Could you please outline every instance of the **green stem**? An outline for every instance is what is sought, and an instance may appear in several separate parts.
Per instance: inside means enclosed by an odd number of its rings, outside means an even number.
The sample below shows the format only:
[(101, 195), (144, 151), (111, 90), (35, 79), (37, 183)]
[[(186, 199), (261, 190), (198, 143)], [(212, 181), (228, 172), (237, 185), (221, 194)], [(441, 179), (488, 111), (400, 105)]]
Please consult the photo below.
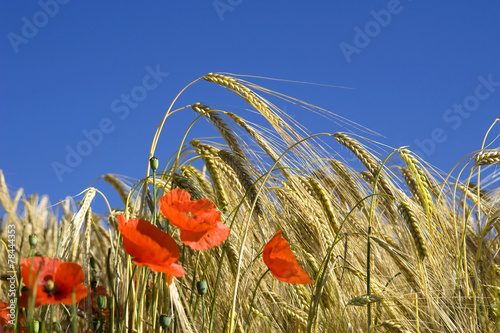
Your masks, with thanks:
[[(370, 261), (371, 243), (371, 217), (369, 220), (370, 225), (368, 226), (367, 239), (367, 295), (370, 295), (371, 291), (370, 285), (371, 259)], [(368, 333), (370, 332), (371, 328), (371, 303), (367, 303), (367, 315)]]
[(191, 289), (191, 293), (189, 303), (190, 308), (190, 312), (192, 312), (193, 308), (192, 304), (193, 300), (194, 293), (196, 280), (197, 269), (199, 264), (200, 258), (200, 251), (198, 251), (197, 254), (197, 258), (195, 266), (193, 273)]
[(108, 254), (106, 260), (106, 271), (108, 278), (109, 287), (112, 292), (113, 296), (111, 299), (110, 316), (110, 332), (114, 332), (115, 313), (115, 309), (114, 307), (116, 303), (117, 305), (117, 296), (114, 288), (113, 281), (111, 273), (111, 264), (110, 260), (111, 252), (111, 248), (108, 249)]
[[(373, 215), (375, 207), (376, 196), (373, 196), (370, 205), (370, 210), (368, 223), (367, 238), (367, 283), (366, 281), (367, 287), (367, 295), (371, 295), (371, 259), (370, 261), (371, 253), (371, 235), (372, 223)], [(383, 167), (389, 158), (394, 154), (396, 150), (395, 150), (390, 154), (388, 155), (381, 165), (379, 169), (375, 178), (375, 182), (373, 188), (373, 194), (375, 194), (376, 190), (382, 171)], [(367, 303), (367, 332), (370, 333), (371, 331), (371, 303)]]
[(72, 294), (72, 318), (71, 322), (72, 330), (73, 333), (77, 333), (77, 320), (76, 301), (76, 296), (74, 288), (73, 287)]
[(222, 265), (226, 248), (224, 245), (221, 256), (217, 273), (216, 280), (214, 288), (214, 293), (212, 302), (211, 307), (210, 319), (209, 326), (209, 333), (211, 333), (213, 328), (213, 321), (215, 310), (215, 305), (217, 297), (218, 286), (220, 278)]
[(153, 221), (153, 225), (156, 225), (157, 210), (156, 197), (156, 170), (153, 170), (153, 200), (154, 210)]
[(41, 328), (41, 333), (45, 333), (46, 332), (45, 325), (45, 318), (48, 308), (48, 306), (43, 306), (42, 309), (40, 324)]
[(250, 304), (249, 310), (245, 323), (245, 333), (248, 332), (250, 326), (250, 322), (252, 310), (254, 302), (255, 297), (259, 286), (264, 277), (270, 270), (269, 267), (262, 275), (259, 279), (253, 292), (252, 297)]
[(205, 309), (204, 302), (205, 304), (204, 297), (205, 296), (202, 296), (202, 328), (201, 332), (205, 331), (204, 330), (205, 318), (204, 307)]

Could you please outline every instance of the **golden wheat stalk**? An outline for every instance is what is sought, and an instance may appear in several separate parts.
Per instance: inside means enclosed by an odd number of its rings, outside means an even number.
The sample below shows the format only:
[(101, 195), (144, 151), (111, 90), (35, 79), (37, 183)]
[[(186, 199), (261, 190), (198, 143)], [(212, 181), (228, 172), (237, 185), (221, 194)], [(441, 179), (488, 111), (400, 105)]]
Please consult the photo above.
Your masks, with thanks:
[(313, 196), (317, 198), (321, 204), (330, 224), (335, 234), (339, 233), (340, 226), (337, 220), (334, 212), (334, 208), (330, 199), (326, 191), (319, 182), (312, 178), (309, 178), (309, 182), (312, 188)]
[(248, 193), (248, 198), (250, 205), (255, 201), (255, 212), (260, 215), (262, 212), (261, 201), (258, 197), (257, 193), (256, 184), (251, 175), (248, 167), (244, 164), (242, 160), (228, 151), (226, 150), (220, 150), (217, 155), (228, 165), (233, 169), (236, 174), (239, 181), (243, 187), (246, 193)]
[(119, 195), (124, 205), (127, 205), (128, 195), (128, 194), (122, 181), (120, 181), (117, 177), (112, 174), (107, 174), (102, 178), (114, 188)]
[(200, 103), (196, 103), (192, 105), (192, 109), (196, 112), (201, 114), (207, 117), (212, 123), (214, 125), (221, 136), (228, 145), (234, 154), (239, 158), (243, 159), (247, 156), (239, 143), (237, 138), (235, 134), (224, 120), (219, 116), (217, 112), (211, 109), (207, 106)]
[(434, 209), (433, 201), (429, 190), (431, 187), (428, 181), (428, 179), (424, 171), (420, 166), (419, 161), (413, 156), (409, 150), (405, 149), (401, 149), (399, 152), (401, 157), (404, 161), (411, 172), (415, 181), (416, 181), (420, 195), (420, 199), (429, 218)]
[(415, 214), (409, 204), (402, 202), (398, 205), (398, 209), (409, 229), (412, 236), (420, 258), (422, 261), (429, 253), (428, 248), (421, 230), (419, 226), (418, 220)]
[(76, 257), (76, 252), (78, 248), (76, 240), (78, 240), (80, 231), (85, 220), (85, 216), (96, 193), (96, 188), (91, 187), (86, 190), (86, 193), (84, 197), (79, 211), (74, 217), (71, 222), (71, 229), (70, 231), (62, 242), (64, 251), (61, 258), (71, 260)]
[(480, 152), (475, 155), (475, 165), (479, 166), (486, 165), (495, 164), (499, 164), (500, 162), (500, 151), (491, 151), (487, 152)]
[(358, 203), (362, 198), (361, 194), (360, 194), (358, 186), (352, 176), (347, 170), (343, 164), (343, 163), (339, 161), (334, 159), (330, 159), (329, 161), (332, 168), (341, 180), (342, 179), (346, 184), (346, 187), (350, 192), (354, 200), (354, 204)]
[[(334, 134), (335, 139), (341, 144), (347, 148), (356, 156), (372, 175), (373, 177), (377, 177), (380, 169), (380, 165), (375, 159), (358, 141), (343, 133), (338, 133)], [(389, 184), (386, 180), (382, 172), (380, 172), (379, 179), (378, 183), (384, 192), (388, 194), (392, 195), (393, 192)]]
[(199, 184), (199, 186), (198, 186), (204, 194), (208, 197), (212, 197), (213, 195), (213, 191), (210, 182), (202, 175), (201, 171), (197, 169), (197, 168), (191, 165), (187, 165), (180, 168), (181, 174), (192, 179), (195, 182)]
[(210, 176), (221, 210), (226, 211), (229, 201), (222, 179), (223, 175), (220, 173), (223, 171), (229, 172), (226, 167), (221, 164), (218, 155), (219, 150), (214, 147), (204, 144), (203, 144), (198, 140), (191, 140), (191, 145), (196, 148), (203, 160)]
[(412, 196), (424, 207), (423, 200), (416, 181), (408, 167), (404, 167), (400, 169), (401, 173), (402, 176), (407, 185), (408, 189), (409, 189)]
[(225, 75), (213, 73), (207, 73), (203, 78), (207, 81), (216, 83), (225, 87), (231, 90), (235, 93), (241, 97), (251, 105), (263, 115), (270, 123), (273, 127), (278, 128), (289, 128), (288, 124), (280, 117), (271, 111), (269, 107), (267, 102), (261, 97), (257, 95), (250, 89), (239, 82), (239, 80), (233, 77)]
[[(230, 117), (235, 123), (241, 127), (251, 136), (267, 155), (271, 158), (273, 162), (277, 162), (279, 158), (279, 155), (275, 153), (274, 149), (271, 146), (260, 134), (258, 134), (256, 130), (245, 122), (245, 120), (239, 116), (231, 112), (227, 112), (226, 115)], [(281, 166), (281, 162), (276, 165)]]
[(396, 251), (394, 247), (386, 241), (374, 236), (370, 237), (374, 241), (388, 253), (393, 260), (397, 267), (401, 270), (409, 284), (413, 289), (416, 293), (420, 290), (417, 280), (415, 277), (415, 270), (410, 269), (406, 263), (408, 262), (407, 258), (402, 258), (400, 254)]

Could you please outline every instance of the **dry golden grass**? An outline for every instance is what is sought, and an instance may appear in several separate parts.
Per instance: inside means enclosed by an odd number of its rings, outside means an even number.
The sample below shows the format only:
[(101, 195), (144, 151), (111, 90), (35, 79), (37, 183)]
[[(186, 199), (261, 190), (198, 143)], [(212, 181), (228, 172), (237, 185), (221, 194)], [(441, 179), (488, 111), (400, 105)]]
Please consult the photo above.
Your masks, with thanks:
[[(6, 213), (1, 232), (5, 243), (6, 225), (14, 224), (19, 232), (17, 248), (19, 259), (28, 256), (27, 236), (38, 234), (37, 253), (77, 262), (82, 265), (90, 285), (89, 257), (95, 258), (99, 265), (97, 282), (116, 294), (116, 300), (122, 307), (122, 317), (116, 319), (115, 327), (122, 325), (125, 332), (160, 332), (158, 318), (163, 314), (173, 315), (176, 332), (200, 332), (203, 324), (206, 332), (243, 332), (250, 311), (250, 332), (366, 332), (370, 323), (373, 332), (495, 332), (500, 326), (500, 279), (498, 190), (481, 193), (481, 181), (471, 187), (472, 176), (459, 180), (439, 173), (405, 149), (394, 149), (402, 158), (383, 161), (375, 156), (359, 141), (344, 133), (324, 133), (309, 135), (260, 94), (267, 94), (300, 104), (307, 108), (315, 107), (231, 76), (210, 73), (200, 78), (226, 87), (251, 105), (270, 126), (252, 124), (240, 115), (195, 103), (191, 107), (202, 116), (208, 118), (223, 140), (216, 143), (199, 138), (186, 138), (172, 158), (157, 156), (168, 162), (154, 178), (148, 173), (125, 194), (125, 187), (116, 176), (106, 175), (104, 179), (116, 189), (124, 201), (122, 210), (111, 210), (100, 217), (91, 212), (91, 204), (101, 195), (93, 188), (87, 189), (81, 204), (68, 200), (60, 204), (61, 215), (51, 211), (47, 197), (25, 197), (22, 190), (11, 194), (0, 172), (0, 203)], [(121, 243), (115, 217), (124, 210), (131, 217), (153, 220), (152, 183), (157, 185), (159, 197), (174, 187), (186, 188), (194, 199), (205, 197), (214, 201), (223, 213), (223, 222), (231, 228), (230, 237), (220, 246), (204, 252), (182, 247), (180, 261), (187, 274), (168, 288), (163, 275), (133, 266)], [(267, 268), (260, 257), (263, 246), (279, 230), (283, 230), (298, 261), (315, 282), (308, 286), (286, 284), (267, 274), (260, 284), (251, 311), (249, 304), (258, 281)], [(324, 141), (334, 145), (335, 139), (358, 157), (369, 173), (362, 176), (363, 169), (355, 170), (336, 153), (342, 146), (325, 149)], [(481, 151), (465, 167), (477, 173), (478, 167), (498, 162), (498, 151)], [(149, 155), (154, 155), (166, 119), (174, 113), (171, 105), (157, 130)], [(198, 280), (207, 280), (209, 289), (202, 302), (194, 287)], [(81, 312), (80, 328), (90, 328), (90, 311)], [(162, 229), (167, 229), (167, 220), (158, 212), (156, 218)], [(57, 319), (64, 323), (68, 320), (63, 312), (55, 312)], [(6, 251), (0, 251), (0, 261), (6, 263)], [(152, 286), (142, 292), (148, 280)], [(371, 318), (366, 314), (369, 305)]]

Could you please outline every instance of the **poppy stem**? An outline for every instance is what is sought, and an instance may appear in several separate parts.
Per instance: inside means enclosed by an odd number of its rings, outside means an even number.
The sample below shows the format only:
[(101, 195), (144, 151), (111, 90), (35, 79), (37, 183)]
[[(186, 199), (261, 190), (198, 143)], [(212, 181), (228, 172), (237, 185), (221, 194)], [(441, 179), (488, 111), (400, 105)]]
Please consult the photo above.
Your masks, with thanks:
[(72, 308), (71, 315), (72, 320), (71, 321), (72, 331), (73, 333), (77, 333), (77, 321), (76, 302), (76, 296), (74, 287), (71, 294), (72, 298)]
[(202, 296), (202, 328), (201, 332), (204, 332), (205, 318), (205, 309), (204, 302), (205, 304), (204, 296)]
[(156, 191), (156, 170), (153, 170), (153, 204), (154, 208), (153, 217), (153, 225), (156, 225), (157, 210)]
[(248, 332), (250, 326), (250, 322), (253, 305), (257, 290), (260, 284), (264, 277), (270, 270), (269, 267), (263, 274), (258, 281), (252, 295), (252, 298), (250, 304), (249, 311), (245, 323), (246, 321), (245, 328), (245, 333)]
[(196, 276), (199, 263), (200, 259), (200, 255), (201, 251), (198, 251), (197, 253), (197, 257), (196, 262), (193, 273), (191, 288), (191, 293), (189, 303), (190, 309), (191, 314), (193, 310), (193, 301), (195, 286), (196, 280)]

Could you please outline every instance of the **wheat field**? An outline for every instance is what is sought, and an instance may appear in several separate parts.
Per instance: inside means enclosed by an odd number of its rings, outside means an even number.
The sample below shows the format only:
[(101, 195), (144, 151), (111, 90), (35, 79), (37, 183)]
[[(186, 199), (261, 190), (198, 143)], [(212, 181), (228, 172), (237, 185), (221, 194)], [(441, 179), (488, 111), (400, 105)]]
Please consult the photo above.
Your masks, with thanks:
[[(312, 134), (263, 96), (278, 98), (333, 118), (337, 116), (310, 104), (267, 89), (232, 75), (210, 73), (189, 84), (185, 89), (203, 80), (229, 90), (262, 118), (263, 125), (258, 125), (237, 114), (197, 103), (174, 110), (176, 97), (157, 128), (149, 154), (150, 159), (156, 154), (164, 124), (177, 112), (192, 112), (193, 125), (203, 118), (208, 120), (218, 138), (199, 138), (188, 128), (179, 148), (160, 158), (159, 168), (153, 173), (146, 159), (147, 173), (134, 184), (121, 176), (110, 174), (102, 176), (119, 194), (123, 206), (110, 208), (106, 213), (92, 210), (93, 201), (106, 199), (106, 193), (98, 188), (87, 188), (80, 201), (66, 200), (54, 212), (47, 197), (9, 191), (6, 180), (0, 172), (0, 204), (5, 212), (1, 232), (3, 244), (0, 259), (3, 265), (8, 262), (8, 226), (13, 224), (18, 232), (15, 248), (17, 262), (33, 255), (56, 258), (81, 265), (89, 292), (104, 286), (110, 303), (107, 317), (93, 311), (91, 301), (82, 307), (53, 305), (18, 310), (25, 320), (15, 328), (34, 332), (34, 321), (41, 322), (42, 331), (51, 331), (60, 324), (63, 332), (457, 332), (497, 332), (500, 327), (500, 263), (499, 252), (500, 211), (498, 191), (490, 187), (487, 176), (500, 161), (491, 132), (499, 118), (486, 130), (484, 143), (447, 172), (438, 170), (405, 147), (384, 147), (352, 131)], [(175, 188), (187, 189), (193, 200), (205, 198), (213, 202), (221, 213), (223, 223), (231, 229), (229, 236), (221, 245), (208, 250), (196, 251), (182, 244), (179, 235), (157, 208), (157, 199)], [(180, 249), (179, 262), (186, 274), (169, 284), (164, 274), (134, 265), (125, 251), (117, 222), (118, 214), (156, 222), (159, 228), (172, 234)], [(283, 232), (298, 262), (313, 280), (311, 285), (285, 283), (265, 273), (267, 268), (261, 258), (264, 246), (279, 229)], [(196, 283), (202, 280), (207, 282), (208, 291), (204, 296), (197, 292)], [(1, 300), (6, 301), (9, 285), (3, 278)], [(29, 246), (29, 235), (37, 235), (37, 246)], [(173, 320), (167, 328), (159, 323), (166, 318)], [(126, 175), (139, 178), (143, 175)]]

